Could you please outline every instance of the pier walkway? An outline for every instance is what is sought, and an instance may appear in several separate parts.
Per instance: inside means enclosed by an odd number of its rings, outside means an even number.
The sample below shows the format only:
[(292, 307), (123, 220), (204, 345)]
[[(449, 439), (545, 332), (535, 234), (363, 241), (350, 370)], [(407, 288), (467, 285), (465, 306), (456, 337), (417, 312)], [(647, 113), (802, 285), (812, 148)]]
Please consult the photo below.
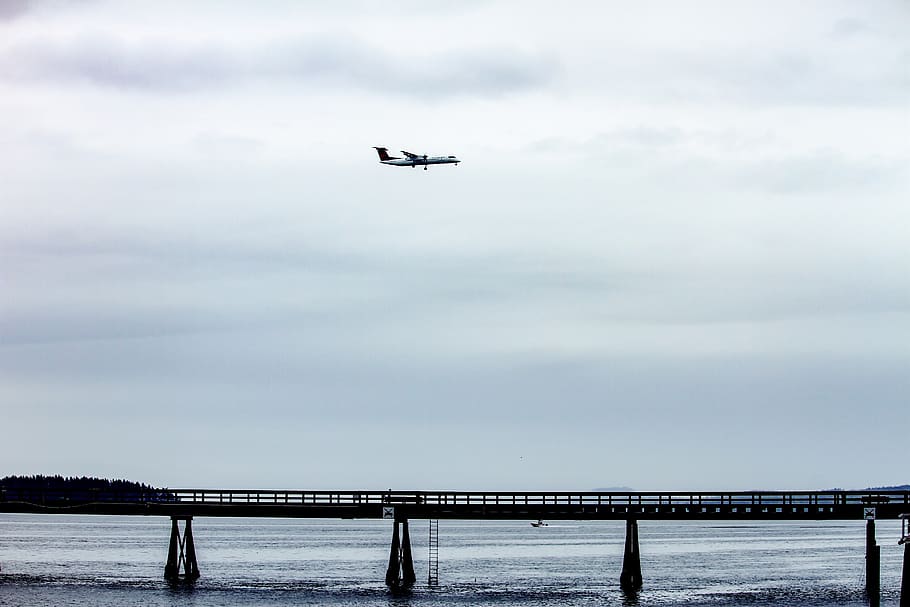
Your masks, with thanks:
[(415, 519), (545, 519), (560, 520), (695, 519), (825, 519), (862, 520), (866, 508), (876, 508), (876, 518), (896, 518), (910, 511), (910, 491), (886, 492), (871, 491), (697, 492), (466, 492), (444, 491), (293, 491), (221, 489), (166, 489), (147, 492), (11, 489), (0, 489), (0, 512), (62, 512), (119, 515), (206, 516), (324, 518), (378, 518), (389, 517), (384, 508), (393, 507), (397, 515)]

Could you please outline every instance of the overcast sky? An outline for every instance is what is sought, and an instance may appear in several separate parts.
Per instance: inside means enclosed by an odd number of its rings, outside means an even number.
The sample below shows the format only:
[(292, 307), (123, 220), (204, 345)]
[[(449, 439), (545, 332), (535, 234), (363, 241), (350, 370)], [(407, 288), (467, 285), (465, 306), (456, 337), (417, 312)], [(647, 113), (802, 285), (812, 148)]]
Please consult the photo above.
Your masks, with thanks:
[[(910, 4), (904, 1), (579, 2), (467, 0), (457, 2), (0, 0), (0, 473), (120, 476), (163, 486), (326, 489), (586, 490), (618, 486), (659, 490), (813, 489), (907, 483), (910, 381)], [(419, 170), (380, 165), (371, 145), (460, 158), (463, 164)]]

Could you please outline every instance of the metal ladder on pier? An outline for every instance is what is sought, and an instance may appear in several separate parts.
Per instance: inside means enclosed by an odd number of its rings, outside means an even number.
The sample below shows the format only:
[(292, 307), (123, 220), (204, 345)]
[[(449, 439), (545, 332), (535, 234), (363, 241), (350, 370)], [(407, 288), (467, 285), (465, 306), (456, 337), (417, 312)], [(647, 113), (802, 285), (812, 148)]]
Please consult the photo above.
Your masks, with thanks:
[(438, 562), (439, 548), (439, 520), (429, 520), (428, 563), (428, 586), (434, 587), (439, 585), (439, 566)]

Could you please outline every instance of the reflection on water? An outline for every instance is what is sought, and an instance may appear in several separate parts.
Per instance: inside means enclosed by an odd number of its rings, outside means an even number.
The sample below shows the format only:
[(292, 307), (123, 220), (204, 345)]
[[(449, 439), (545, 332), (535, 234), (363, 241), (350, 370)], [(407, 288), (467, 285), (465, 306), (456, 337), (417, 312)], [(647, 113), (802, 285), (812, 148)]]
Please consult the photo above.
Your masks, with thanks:
[[(426, 588), (427, 527), (424, 521), (412, 521), (411, 532), (418, 582), (413, 592), (393, 596), (383, 584), (388, 557), (389, 523), (381, 521), (194, 519), (194, 534), (202, 578), (194, 584), (168, 584), (162, 577), (171, 523), (167, 518), (36, 515), (0, 515), (0, 606), (84, 605), (213, 606), (353, 605), (391, 607), (420, 607), (437, 605), (566, 606), (609, 605), (635, 607), (679, 605), (721, 607), (737, 605), (870, 606), (864, 595), (864, 522), (711, 523), (650, 521), (639, 522), (644, 587), (638, 592), (624, 593), (619, 585), (625, 526), (623, 522), (565, 522), (535, 529), (523, 521), (440, 521), (440, 587)], [(878, 536), (882, 549), (882, 607), (898, 605), (902, 551), (896, 542), (900, 526), (879, 520)]]
[(639, 598), (640, 590), (633, 590), (622, 588), (622, 605), (625, 607), (637, 607), (639, 604)]

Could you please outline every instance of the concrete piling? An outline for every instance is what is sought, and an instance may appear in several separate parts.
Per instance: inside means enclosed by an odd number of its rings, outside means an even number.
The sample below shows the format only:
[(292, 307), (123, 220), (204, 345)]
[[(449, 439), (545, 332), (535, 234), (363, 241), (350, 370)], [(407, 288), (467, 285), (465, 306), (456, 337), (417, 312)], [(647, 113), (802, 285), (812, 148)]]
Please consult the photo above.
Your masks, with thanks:
[[(199, 578), (200, 574), (197, 562), (192, 532), (192, 516), (171, 516), (172, 523), (167, 562), (165, 566), (164, 577), (169, 581), (193, 581)], [(184, 521), (184, 533), (181, 538), (178, 521)], [(181, 575), (181, 565), (183, 570)]]
[(393, 531), (391, 543), (389, 561), (386, 574), (386, 585), (391, 588), (395, 588), (399, 586), (400, 572), (400, 542), (398, 521), (393, 522)]
[(192, 517), (186, 518), (184, 535), (185, 551), (185, 575), (188, 580), (195, 580), (199, 578), (200, 574), (197, 562), (192, 531)]
[(901, 587), (900, 602), (899, 607), (910, 607), (910, 541), (904, 541), (904, 549), (902, 570)]
[[(386, 585), (393, 590), (402, 590), (410, 588), (417, 581), (413, 563), (410, 539), (407, 519), (396, 519), (393, 525), (393, 534), (388, 567), (386, 574)], [(399, 536), (399, 524), (402, 530)]]
[(174, 580), (178, 578), (179, 564), (179, 551), (180, 539), (177, 518), (172, 516), (172, 525), (170, 537), (168, 555), (165, 567), (164, 574), (165, 579)]
[(643, 583), (640, 558), (638, 530), (637, 520), (626, 520), (626, 533), (623, 562), (620, 580), (621, 587), (625, 590), (636, 590), (642, 587)]
[(402, 578), (402, 585), (406, 587), (412, 586), (416, 581), (416, 576), (413, 562), (408, 525), (408, 520), (402, 521), (402, 556), (401, 560)]
[(876, 544), (875, 531), (875, 519), (868, 519), (866, 527), (866, 594), (869, 599), (875, 601), (880, 597), (880, 546)]

